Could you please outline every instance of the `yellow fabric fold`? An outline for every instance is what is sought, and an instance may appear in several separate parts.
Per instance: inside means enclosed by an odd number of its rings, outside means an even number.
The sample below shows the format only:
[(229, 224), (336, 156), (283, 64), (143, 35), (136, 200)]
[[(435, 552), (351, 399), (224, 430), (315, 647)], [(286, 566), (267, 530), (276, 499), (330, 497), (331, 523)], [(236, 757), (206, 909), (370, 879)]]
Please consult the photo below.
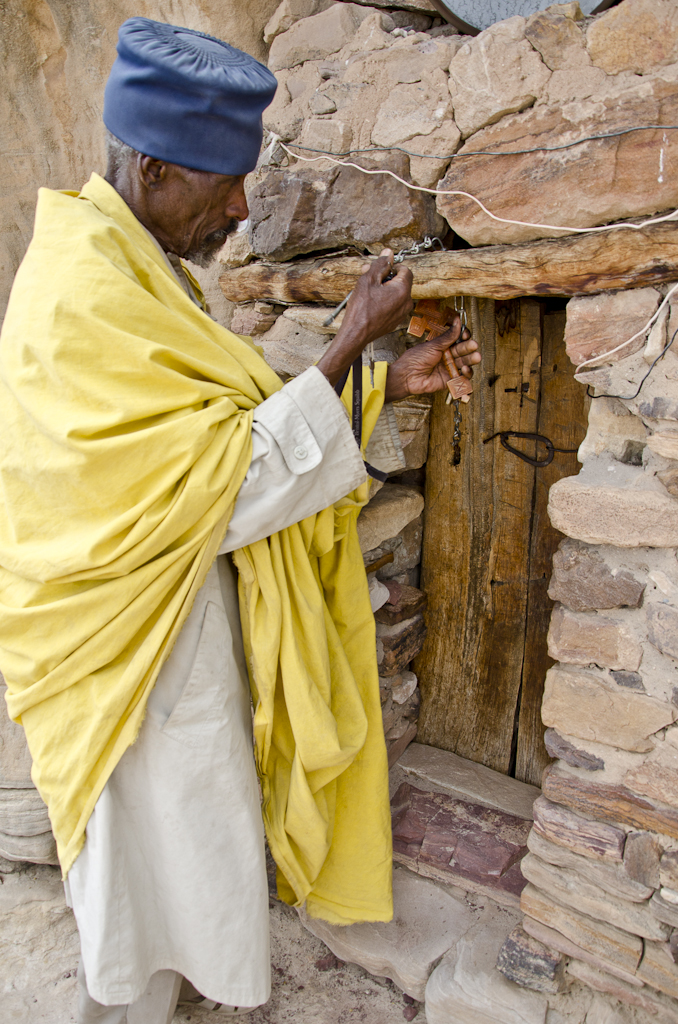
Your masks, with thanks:
[[(282, 385), (251, 343), (213, 322), (186, 296), (151, 239), (113, 188), (95, 174), (81, 193), (40, 191), (33, 240), (15, 280), (0, 345), (0, 667), (8, 684), (8, 712), (24, 726), (33, 760), (33, 778), (48, 808), (65, 875), (82, 848), (87, 820), (111, 772), (138, 732), (152, 687), (220, 545), (250, 461), (252, 410)], [(367, 483), (336, 506), (237, 553), (244, 634), (256, 704), (255, 730), (266, 826), (286, 897), (331, 920), (370, 920), (390, 917), (390, 840), (385, 749), (381, 728), (373, 621), (354, 521), (367, 494)], [(374, 386), (365, 375), (365, 442), (382, 406), (386, 367), (378, 363)]]

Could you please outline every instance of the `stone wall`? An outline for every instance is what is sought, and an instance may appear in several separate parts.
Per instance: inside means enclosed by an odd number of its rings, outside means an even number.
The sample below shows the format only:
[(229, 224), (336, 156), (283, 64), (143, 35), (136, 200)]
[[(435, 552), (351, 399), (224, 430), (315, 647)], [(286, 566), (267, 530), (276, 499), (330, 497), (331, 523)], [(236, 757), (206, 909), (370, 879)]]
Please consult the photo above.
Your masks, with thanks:
[(250, 0), (245, 4), (232, 0), (36, 0), (21, 0), (0, 6), (0, 119), (4, 128), (0, 159), (3, 186), (0, 198), (0, 318), (4, 313), (12, 280), (31, 237), (37, 189), (43, 186), (59, 189), (79, 188), (95, 169), (101, 173), (104, 168), (102, 112), (104, 86), (114, 58), (119, 25), (130, 16), (142, 16), (178, 24), (214, 34), (266, 61), (268, 48), (263, 39), (263, 27), (278, 5), (278, 0)]
[[(664, 998), (678, 999), (678, 772), (678, 508), (675, 483), (678, 476), (678, 355), (668, 350), (637, 393), (639, 383), (678, 328), (678, 304), (668, 303), (649, 336), (604, 359), (601, 368), (583, 368), (577, 378), (594, 389), (588, 434), (578, 454), (583, 467), (579, 475), (561, 480), (551, 489), (549, 507), (552, 523), (567, 536), (556, 555), (549, 593), (556, 602), (549, 634), (549, 653), (558, 663), (548, 671), (542, 710), (547, 749), (555, 761), (545, 772), (522, 872), (529, 882), (522, 895), (525, 933), (568, 957), (567, 973), (597, 989), (667, 1020), (678, 1020), (678, 1007)], [(566, 339), (571, 360), (578, 364), (608, 350), (642, 328), (664, 298), (659, 290), (647, 288), (572, 300), (568, 305)]]
[[(274, 145), (249, 183), (252, 229), (221, 254), (227, 271), (257, 258), (283, 263), (303, 254), (350, 249), (376, 253), (385, 242), (397, 248), (451, 229), (471, 245), (522, 241), (552, 235), (543, 223), (587, 227), (659, 212), (678, 205), (671, 165), (678, 136), (636, 132), (557, 151), (508, 158), (499, 165), (491, 156), (451, 160), (453, 153), (559, 146), (584, 136), (635, 125), (678, 123), (678, 5), (668, 0), (628, 0), (597, 18), (583, 19), (575, 3), (555, 6), (527, 20), (516, 16), (468, 40), (421, 14), (336, 3), (293, 21), (285, 0), (269, 57), (281, 85), (265, 126), (304, 157), (375, 147), (402, 147), (421, 156), (409, 157), (396, 149), (352, 157), (367, 168), (388, 167), (414, 184), (473, 192), (500, 216), (533, 223), (521, 226), (493, 222), (463, 197), (423, 197), (386, 178), (338, 168), (326, 161), (296, 162)], [(551, 490), (551, 521), (565, 536), (555, 560), (550, 595), (555, 602), (548, 649), (556, 664), (547, 675), (542, 715), (550, 757), (524, 860), (523, 925), (512, 932), (499, 957), (499, 969), (512, 981), (541, 992), (567, 991), (575, 980), (632, 1008), (638, 1019), (678, 1021), (678, 568), (678, 353), (667, 352), (632, 399), (644, 375), (678, 328), (678, 294), (650, 333), (577, 377), (594, 391), (580, 475), (563, 479)], [(416, 589), (429, 408), (412, 399), (395, 408), (407, 461), (373, 497), (358, 522), (376, 610), (385, 728), (395, 754), (415, 732), (417, 682), (406, 663), (422, 643), (424, 595), (405, 589), (413, 614), (401, 618), (391, 581)], [(670, 289), (663, 286), (572, 299), (568, 304), (566, 342), (573, 366), (610, 350), (644, 327)], [(283, 375), (295, 375), (320, 356), (328, 339), (324, 307), (254, 302), (237, 309), (232, 328), (257, 335), (270, 361)], [(378, 357), (392, 360), (413, 340), (402, 330), (377, 343)]]
[[(381, 175), (371, 176), (321, 160), (305, 165), (289, 158), (275, 140), (249, 183), (251, 231), (228, 242), (221, 257), (225, 274), (258, 258), (284, 265), (307, 253), (404, 248), (432, 233), (475, 245), (516, 242), (553, 234), (543, 224), (589, 227), (622, 218), (650, 215), (678, 205), (675, 185), (676, 134), (636, 132), (574, 147), (507, 158), (478, 157), (452, 160), (453, 154), (561, 146), (583, 136), (643, 124), (678, 124), (678, 4), (673, 0), (628, 0), (597, 18), (583, 19), (576, 3), (561, 4), (529, 19), (515, 17), (465, 39), (412, 1), (406, 10), (324, 0), (284, 0), (280, 7), (260, 1), (262, 32), (281, 88), (265, 118), (267, 130), (306, 156), (377, 147), (396, 147), (355, 157), (368, 169), (388, 167), (417, 186), (472, 191), (501, 217), (530, 222), (529, 226), (494, 222), (463, 197), (427, 196)], [(580, 450), (581, 472), (553, 486), (549, 506), (552, 522), (565, 538), (556, 557), (550, 593), (556, 603), (548, 639), (555, 665), (546, 678), (543, 717), (552, 764), (546, 771), (524, 860), (523, 926), (513, 931), (500, 956), (500, 971), (521, 985), (547, 993), (576, 981), (633, 1007), (636, 1018), (678, 1022), (678, 565), (678, 351), (669, 350), (637, 388), (678, 327), (678, 292), (649, 334), (577, 375), (593, 392), (588, 434)], [(16, 141), (15, 191), (4, 201), (16, 219), (5, 229), (12, 269), (29, 235), (35, 176), (57, 185), (81, 181), (100, 155), (92, 128), (119, 16), (97, 29), (91, 8), (43, 4), (14, 19), (10, 28), (30, 75), (5, 91), (18, 96), (9, 118)], [(423, 644), (426, 596), (418, 590), (430, 402), (409, 398), (393, 408), (404, 454), (383, 465), (390, 480), (375, 488), (358, 524), (376, 621), (384, 726), (392, 762), (416, 734), (419, 691), (409, 664)], [(328, 308), (310, 304), (285, 305), (259, 299), (235, 308), (232, 330), (253, 336), (284, 380), (316, 361), (339, 324), (323, 326)], [(644, 327), (669, 291), (665, 286), (575, 298), (568, 303), (566, 342), (574, 366), (610, 350)], [(46, 836), (11, 726), (0, 759), (0, 852), (19, 858), (15, 839)], [(171, 19), (229, 36), (208, 4), (173, 6)], [(364, 356), (392, 361), (414, 342), (404, 324)], [(90, 47), (77, 60), (65, 44), (77, 31)], [(80, 119), (75, 96), (87, 93), (92, 115)], [(20, 170), (22, 132), (36, 141)], [(33, 152), (48, 154), (41, 171)]]

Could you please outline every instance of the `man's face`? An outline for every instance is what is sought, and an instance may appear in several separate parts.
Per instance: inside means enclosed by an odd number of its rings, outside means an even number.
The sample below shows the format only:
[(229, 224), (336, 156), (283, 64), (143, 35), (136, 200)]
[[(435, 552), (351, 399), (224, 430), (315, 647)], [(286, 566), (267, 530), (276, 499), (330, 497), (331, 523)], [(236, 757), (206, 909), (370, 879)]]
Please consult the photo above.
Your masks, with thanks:
[(169, 251), (202, 267), (210, 264), (228, 236), (236, 230), (239, 222), (249, 216), (243, 185), (245, 176), (230, 176), (188, 169), (179, 165), (166, 163), (141, 156), (139, 163), (139, 172), (148, 190), (148, 210), (153, 222), (151, 230), (160, 243)]

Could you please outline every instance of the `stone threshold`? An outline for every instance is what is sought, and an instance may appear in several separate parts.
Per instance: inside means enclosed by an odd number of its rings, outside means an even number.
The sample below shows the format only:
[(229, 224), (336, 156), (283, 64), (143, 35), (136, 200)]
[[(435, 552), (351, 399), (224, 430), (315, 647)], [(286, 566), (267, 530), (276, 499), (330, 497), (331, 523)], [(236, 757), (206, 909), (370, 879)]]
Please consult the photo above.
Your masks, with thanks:
[[(515, 897), (510, 905), (474, 880), (454, 874), (432, 877), (420, 854), (405, 864), (396, 852), (394, 871), (394, 917), (391, 922), (336, 926), (300, 915), (305, 927), (324, 942), (339, 960), (357, 964), (374, 976), (389, 978), (424, 1010), (427, 1024), (504, 1024), (508, 1021), (524, 1024), (544, 1024), (558, 985), (551, 982), (552, 994), (524, 989), (508, 980), (496, 968), (497, 958), (507, 939), (523, 920)], [(413, 742), (389, 773), (395, 822), (398, 818), (398, 798), (403, 793), (431, 810), (434, 819), (445, 822), (450, 812), (460, 829), (449, 833), (453, 852), (460, 835), (470, 832), (471, 840), (484, 837), (472, 827), (483, 829), (496, 820), (503, 831), (499, 837), (489, 836), (480, 845), (491, 854), (499, 847), (508, 850), (507, 830), (513, 828), (517, 859), (511, 862), (508, 870), (518, 867), (532, 820), (531, 807), (541, 791), (450, 753)]]

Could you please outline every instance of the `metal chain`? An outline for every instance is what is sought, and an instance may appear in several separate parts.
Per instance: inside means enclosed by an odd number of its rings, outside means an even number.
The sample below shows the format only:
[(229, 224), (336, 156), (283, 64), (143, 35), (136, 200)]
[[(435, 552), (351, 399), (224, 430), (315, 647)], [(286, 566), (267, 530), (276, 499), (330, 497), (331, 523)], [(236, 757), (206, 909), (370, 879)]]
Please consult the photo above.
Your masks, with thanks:
[(402, 262), (405, 256), (416, 256), (423, 250), (429, 250), (435, 247), (436, 242), (439, 246), (441, 251), (446, 251), (441, 238), (436, 236), (432, 237), (427, 235), (421, 242), (417, 242), (411, 248), (404, 248), (394, 255), (394, 263)]
[(450, 464), (457, 467), (461, 461), (461, 451), (460, 447), (461, 435), (461, 416), (460, 401), (455, 399), (454, 404), (454, 426), (452, 438), (453, 448), (453, 457)]

